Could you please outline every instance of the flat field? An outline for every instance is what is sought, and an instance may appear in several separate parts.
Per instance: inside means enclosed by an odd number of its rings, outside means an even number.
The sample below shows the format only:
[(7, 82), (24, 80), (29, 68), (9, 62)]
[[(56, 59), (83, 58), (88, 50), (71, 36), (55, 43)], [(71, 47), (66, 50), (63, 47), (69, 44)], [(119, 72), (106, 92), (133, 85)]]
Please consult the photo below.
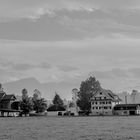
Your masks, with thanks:
[(0, 118), (0, 140), (140, 140), (140, 116), (129, 116), (127, 117), (30, 117), (4, 118)]

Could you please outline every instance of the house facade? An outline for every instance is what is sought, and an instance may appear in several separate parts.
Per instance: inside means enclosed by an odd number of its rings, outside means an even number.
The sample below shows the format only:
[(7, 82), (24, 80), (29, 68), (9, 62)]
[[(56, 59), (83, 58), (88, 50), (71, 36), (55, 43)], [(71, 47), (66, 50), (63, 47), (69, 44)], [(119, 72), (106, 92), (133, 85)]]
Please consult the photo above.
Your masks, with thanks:
[(140, 115), (140, 104), (119, 104), (115, 106), (113, 110), (113, 114), (116, 115), (123, 115), (121, 116), (126, 115)]
[(120, 104), (121, 100), (118, 96), (111, 91), (109, 90), (101, 89), (101, 90), (96, 92), (93, 96), (91, 100), (91, 115), (113, 115), (113, 108), (116, 104)]
[(5, 115), (5, 112), (7, 117), (9, 113), (12, 112), (12, 113), (16, 112), (20, 112), (20, 107), (19, 106), (20, 102), (16, 100), (16, 99), (15, 95), (11, 94), (12, 95), (7, 95), (3, 90), (1, 83), (0, 85), (0, 111), (2, 116), (5, 116), (4, 113)]

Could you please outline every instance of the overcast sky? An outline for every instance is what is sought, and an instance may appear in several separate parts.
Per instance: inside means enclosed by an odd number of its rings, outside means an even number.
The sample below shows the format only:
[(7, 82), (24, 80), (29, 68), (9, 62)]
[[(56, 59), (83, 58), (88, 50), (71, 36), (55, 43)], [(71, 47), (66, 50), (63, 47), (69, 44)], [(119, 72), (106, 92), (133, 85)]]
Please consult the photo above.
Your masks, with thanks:
[(76, 83), (87, 78), (89, 74), (95, 75), (104, 88), (112, 90), (116, 92), (127, 90), (137, 89), (140, 90), (140, 14), (140, 0), (0, 0), (0, 81), (3, 83), (29, 77), (33, 77), (43, 83), (68, 81), (72, 83)]

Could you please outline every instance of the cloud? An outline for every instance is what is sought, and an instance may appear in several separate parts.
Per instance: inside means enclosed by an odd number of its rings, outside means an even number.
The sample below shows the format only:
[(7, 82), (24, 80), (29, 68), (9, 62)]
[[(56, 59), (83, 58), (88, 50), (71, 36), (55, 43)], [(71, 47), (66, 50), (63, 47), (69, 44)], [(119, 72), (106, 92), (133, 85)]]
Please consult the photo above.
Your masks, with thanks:
[(57, 66), (59, 70), (66, 72), (69, 72), (78, 70), (80, 70), (76, 67), (65, 65), (60, 65), (58, 66)]
[(131, 68), (133, 69), (129, 69), (130, 75), (131, 73), (133, 77), (136, 78), (140, 78), (140, 68)]
[(71, 11), (66, 9), (62, 9), (58, 11), (54, 11), (55, 15), (56, 16), (52, 17), (47, 14), (45, 14), (36, 20), (32, 18), (30, 18), (34, 20), (31, 20), (24, 18), (16, 20), (4, 22), (0, 22), (0, 38), (3, 39), (21, 40), (36, 41), (46, 41), (71, 40), (75, 40), (89, 38), (95, 38), (101, 36), (110, 37), (108, 38), (114, 37), (119, 34), (123, 39), (124, 36), (128, 36), (132, 38), (139, 38), (140, 36), (140, 10), (116, 10), (108, 9), (110, 10), (96, 9), (94, 10), (89, 12), (85, 10), (77, 10), (79, 11), (73, 10)]
[(104, 71), (95, 71), (91, 72), (92, 75), (96, 75), (94, 76), (100, 79), (111, 79), (120, 78), (125, 79), (123, 78), (128, 78), (129, 76), (127, 72), (127, 70), (120, 69), (118, 68), (113, 68), (115, 69)]
[(40, 0), (42, 1), (36, 0), (4, 0), (0, 0), (0, 17), (6, 18), (29, 18), (34, 19), (39, 17), (45, 14), (49, 14), (49, 15), (53, 14), (53, 11), (62, 10), (60, 9), (75, 10), (82, 10), (93, 11), (95, 7), (96, 9), (99, 8), (101, 9), (104, 8), (115, 9), (113, 8), (120, 9), (124, 9), (140, 8), (140, 4), (139, 0), (117, 0), (105, 0), (107, 1), (101, 0), (58, 0)]
[(14, 70), (21, 71), (29, 70), (35, 68), (35, 66), (30, 64), (13, 64), (11, 65)]
[(51, 69), (52, 66), (48, 63), (44, 62), (39, 64), (25, 63), (15, 63), (11, 61), (0, 59), (0, 65), (3, 70), (10, 69), (8, 70), (21, 71), (25, 71), (35, 69), (37, 68), (42, 69)]
[(45, 62), (43, 63), (42, 63), (36, 66), (44, 69), (51, 69), (52, 65), (51, 67), (51, 64)]

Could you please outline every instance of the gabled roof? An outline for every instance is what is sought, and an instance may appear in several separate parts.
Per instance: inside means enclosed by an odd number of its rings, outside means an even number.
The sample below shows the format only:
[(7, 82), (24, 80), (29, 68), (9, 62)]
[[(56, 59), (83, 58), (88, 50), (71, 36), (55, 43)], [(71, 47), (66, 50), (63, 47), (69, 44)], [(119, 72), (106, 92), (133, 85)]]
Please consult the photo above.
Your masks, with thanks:
[(7, 100), (16, 99), (15, 95), (11, 94), (12, 95), (6, 95), (1, 99), (3, 100)]
[(114, 94), (111, 90), (101, 89), (100, 90), (96, 92), (93, 96), (94, 97), (101, 92), (105, 94), (107, 96), (113, 101), (115, 102), (119, 102), (122, 101), (119, 97), (118, 95)]

